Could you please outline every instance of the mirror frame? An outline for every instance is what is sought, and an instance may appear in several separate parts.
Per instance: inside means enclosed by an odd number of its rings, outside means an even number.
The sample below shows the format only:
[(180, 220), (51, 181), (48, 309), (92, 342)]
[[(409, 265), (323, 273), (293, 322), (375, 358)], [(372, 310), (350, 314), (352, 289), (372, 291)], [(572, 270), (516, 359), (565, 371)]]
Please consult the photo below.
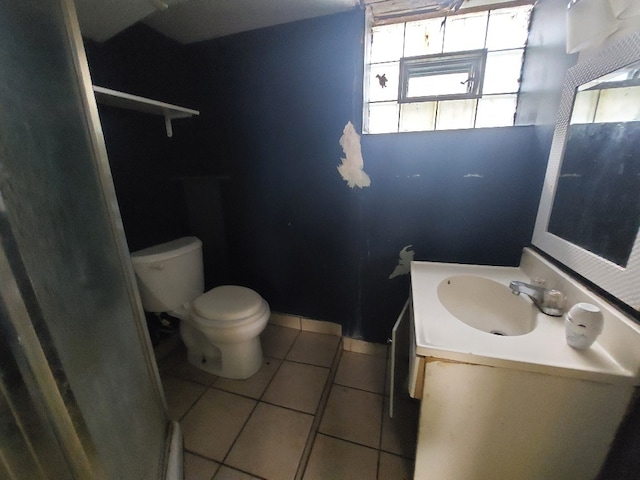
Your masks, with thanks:
[(610, 47), (593, 54), (567, 71), (564, 82), (558, 118), (554, 132), (544, 183), (532, 240), (532, 244), (577, 273), (636, 310), (640, 312), (640, 229), (637, 235), (626, 267), (622, 267), (587, 250), (569, 242), (551, 233), (547, 230), (562, 163), (568, 130), (577, 88), (581, 85), (640, 60), (640, 31), (625, 38)]

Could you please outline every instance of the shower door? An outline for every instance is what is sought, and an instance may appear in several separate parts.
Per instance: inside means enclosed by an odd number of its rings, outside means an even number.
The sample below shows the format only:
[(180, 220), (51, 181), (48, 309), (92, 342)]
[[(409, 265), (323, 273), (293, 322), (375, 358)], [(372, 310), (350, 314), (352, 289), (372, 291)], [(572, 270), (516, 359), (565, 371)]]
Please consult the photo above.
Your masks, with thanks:
[(172, 431), (129, 260), (79, 29), (71, 0), (0, 0), (0, 479), (157, 479), (164, 478)]

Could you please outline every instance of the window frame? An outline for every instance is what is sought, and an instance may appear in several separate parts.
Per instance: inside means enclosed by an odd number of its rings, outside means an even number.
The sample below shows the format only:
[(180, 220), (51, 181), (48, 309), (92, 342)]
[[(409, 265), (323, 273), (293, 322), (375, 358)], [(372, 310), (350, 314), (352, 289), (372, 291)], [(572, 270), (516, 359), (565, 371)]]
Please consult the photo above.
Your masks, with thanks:
[[(397, 99), (398, 103), (415, 103), (427, 101), (435, 101), (461, 99), (474, 99), (481, 98), (487, 54), (487, 49), (452, 52), (411, 57), (401, 57), (400, 62), (400, 68), (399, 91)], [(467, 81), (467, 92), (459, 94), (440, 94), (416, 97), (408, 95), (409, 80), (413, 77), (425, 77), (430, 75), (418, 75), (426, 70), (433, 70), (433, 75), (440, 73), (468, 73), (469, 77)], [(412, 75), (413, 71), (417, 74)]]
[[(513, 0), (463, 9), (457, 12), (434, 12), (425, 15), (407, 12), (402, 15), (374, 16), (371, 8), (367, 8), (365, 18), (366, 41), (364, 46), (363, 107), (362, 134), (369, 135), (412, 132), (425, 132), (449, 130), (505, 127), (514, 125), (518, 106), (520, 102), (522, 74), (525, 67), (528, 48), (528, 37), (534, 12), (535, 0)], [(520, 46), (506, 44), (498, 47), (493, 40), (489, 46), (490, 33), (485, 29), (485, 45), (476, 49), (486, 51), (481, 79), (482, 83), (481, 94), (475, 95), (438, 95), (419, 97), (410, 97), (401, 89), (406, 88), (406, 77), (400, 78), (404, 69), (399, 66), (403, 61), (414, 57), (381, 57), (371, 62), (374, 30), (378, 27), (401, 25), (406, 29), (410, 23), (426, 20), (437, 19), (441, 21), (446, 33), (448, 29), (444, 22), (454, 17), (483, 12), (488, 12), (487, 27), (491, 24), (493, 16), (501, 11), (519, 7), (529, 7), (528, 23), (524, 41)], [(497, 52), (522, 51), (517, 88), (512, 90), (484, 92), (488, 87), (486, 76), (490, 62), (492, 73), (494, 68), (493, 60), (489, 61)], [(377, 98), (371, 101), (371, 93), (378, 83), (371, 80), (373, 66), (395, 62), (398, 75), (394, 89), (398, 92), (396, 98)], [(439, 126), (441, 108), (454, 103), (473, 100), (473, 122), (466, 126), (463, 121), (459, 126)], [(405, 108), (421, 105), (434, 105), (435, 115), (424, 127), (403, 125)], [(486, 121), (486, 113), (488, 102), (484, 100), (503, 99), (514, 102), (512, 120), (506, 121), (505, 110), (498, 119)], [(447, 51), (443, 44), (441, 52), (413, 55), (419, 57), (438, 56), (445, 57), (450, 55), (476, 51), (477, 50)], [(374, 108), (379, 112), (384, 109), (394, 118), (382, 121), (381, 113), (376, 113), (375, 126), (372, 130), (371, 113)], [(402, 49), (405, 49), (404, 43), (407, 39), (403, 37)], [(483, 121), (479, 122), (481, 109)]]

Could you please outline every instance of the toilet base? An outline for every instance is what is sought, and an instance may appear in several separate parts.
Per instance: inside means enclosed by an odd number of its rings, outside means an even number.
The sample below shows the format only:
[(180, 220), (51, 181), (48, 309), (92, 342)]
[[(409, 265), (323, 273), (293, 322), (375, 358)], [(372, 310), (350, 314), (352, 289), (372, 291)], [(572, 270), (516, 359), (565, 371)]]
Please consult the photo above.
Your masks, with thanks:
[(232, 379), (246, 379), (255, 374), (263, 364), (263, 355), (259, 336), (247, 340), (242, 342), (213, 345), (204, 334), (183, 320), (180, 325), (180, 333), (187, 350), (187, 357), (190, 364), (202, 370), (220, 377)]

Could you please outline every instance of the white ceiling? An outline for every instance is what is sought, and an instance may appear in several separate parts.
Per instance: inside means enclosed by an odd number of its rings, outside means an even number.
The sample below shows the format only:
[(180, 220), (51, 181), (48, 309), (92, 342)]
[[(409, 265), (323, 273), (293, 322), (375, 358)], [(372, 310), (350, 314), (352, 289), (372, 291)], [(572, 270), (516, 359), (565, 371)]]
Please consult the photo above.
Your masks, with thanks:
[(104, 42), (136, 23), (141, 22), (170, 38), (185, 44), (300, 20), (348, 11), (361, 6), (371, 8), (374, 15), (390, 13), (426, 11), (433, 7), (438, 11), (462, 8), (462, 9), (505, 2), (511, 0), (74, 0), (81, 30), (83, 36), (98, 42)]
[(74, 0), (81, 29), (82, 35), (98, 42), (106, 41), (128, 27), (140, 21), (168, 37), (185, 44), (265, 27), (351, 10), (360, 5), (360, 0)]

